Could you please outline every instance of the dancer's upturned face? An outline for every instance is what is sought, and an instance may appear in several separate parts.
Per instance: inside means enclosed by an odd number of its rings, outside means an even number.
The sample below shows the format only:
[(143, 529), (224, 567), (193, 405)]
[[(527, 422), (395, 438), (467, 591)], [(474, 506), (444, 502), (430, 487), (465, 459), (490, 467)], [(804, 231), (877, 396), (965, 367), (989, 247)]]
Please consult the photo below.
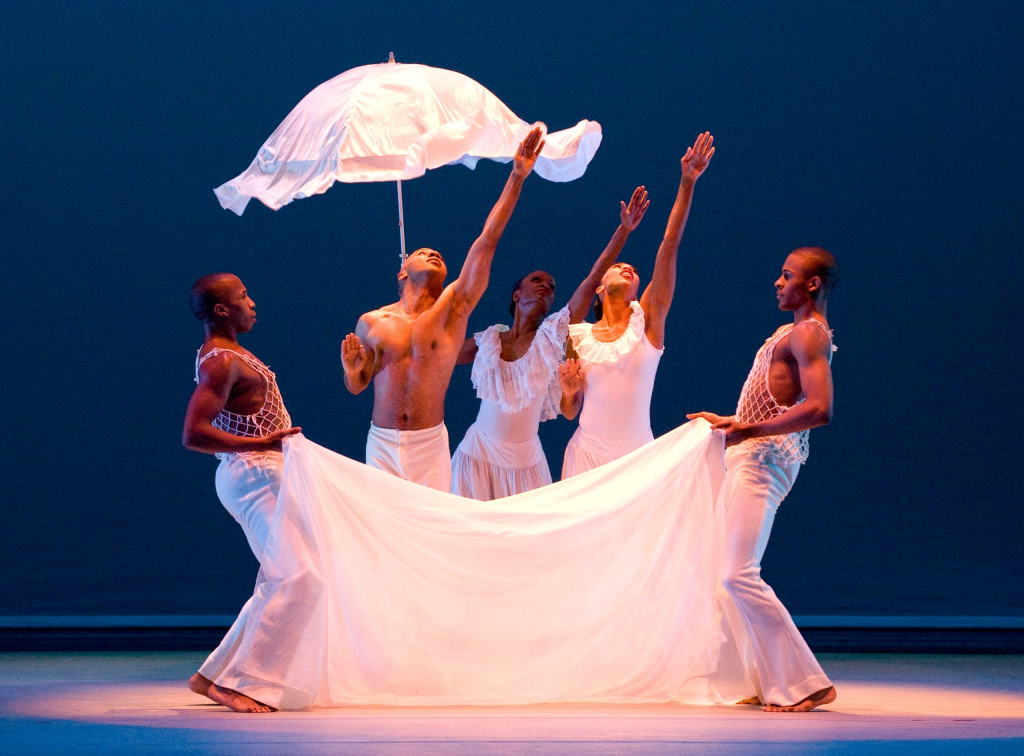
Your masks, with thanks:
[(438, 276), (442, 282), (447, 274), (447, 269), (442, 255), (435, 250), (428, 248), (421, 248), (410, 254), (402, 268), (410, 280), (421, 282)]
[(635, 267), (627, 263), (616, 263), (603, 276), (601, 285), (606, 295), (620, 296), (627, 301), (631, 301), (636, 298), (640, 284), (639, 276)]
[(537, 270), (522, 279), (521, 284), (514, 295), (518, 308), (525, 309), (540, 304), (544, 313), (549, 312), (554, 302), (555, 290), (555, 280), (548, 272)]
[(255, 304), (251, 298), (245, 286), (240, 279), (235, 278), (230, 284), (228, 293), (220, 305), (227, 309), (226, 316), (237, 333), (248, 333), (253, 327), (257, 319), (256, 315)]
[(815, 282), (820, 286), (820, 281), (817, 276), (812, 275), (804, 259), (799, 254), (790, 254), (783, 265), (780, 277), (775, 282), (776, 293), (779, 309), (785, 311), (797, 310), (801, 305), (813, 298), (812, 286)]

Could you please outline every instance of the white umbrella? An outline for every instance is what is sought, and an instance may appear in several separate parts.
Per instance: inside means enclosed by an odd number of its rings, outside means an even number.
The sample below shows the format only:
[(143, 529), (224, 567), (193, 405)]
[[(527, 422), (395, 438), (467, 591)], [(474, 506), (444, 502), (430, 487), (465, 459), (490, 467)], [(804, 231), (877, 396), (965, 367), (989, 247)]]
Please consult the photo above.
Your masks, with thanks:
[[(422, 176), (426, 170), (457, 163), (473, 168), (481, 157), (508, 162), (531, 128), (485, 87), (458, 72), (423, 65), (395, 63), (393, 55), (388, 63), (356, 67), (318, 86), (304, 97), (263, 145), (248, 170), (214, 190), (223, 207), (241, 215), (251, 197), (276, 210), (295, 199), (325, 192), (334, 182), (397, 181), (402, 260), (406, 258), (400, 181)], [(574, 127), (549, 134), (533, 172), (546, 179), (560, 183), (581, 177), (601, 142), (601, 128), (597, 122), (582, 120)]]

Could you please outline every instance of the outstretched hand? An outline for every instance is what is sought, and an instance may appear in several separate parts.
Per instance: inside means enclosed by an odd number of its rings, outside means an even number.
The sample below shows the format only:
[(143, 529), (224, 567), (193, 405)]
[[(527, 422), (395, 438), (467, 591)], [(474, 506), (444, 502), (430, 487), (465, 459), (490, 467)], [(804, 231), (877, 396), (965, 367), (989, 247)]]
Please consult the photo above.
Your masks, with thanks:
[(623, 202), (620, 201), (621, 208), (620, 213), (620, 220), (622, 227), (629, 231), (633, 231), (639, 224), (650, 205), (647, 193), (644, 186), (639, 186), (634, 192), (628, 206)]
[(564, 395), (573, 396), (579, 392), (583, 385), (584, 379), (583, 367), (580, 360), (571, 358), (559, 365), (558, 371), (560, 384)]
[(531, 173), (540, 154), (545, 144), (542, 127), (537, 126), (531, 130), (525, 139), (521, 142), (514, 158), (513, 174), (524, 179)]
[(288, 429), (278, 430), (273, 432), (264, 437), (264, 441), (267, 443), (269, 450), (276, 451), (282, 451), (283, 444), (283, 440), (288, 437), (296, 434), (301, 433), (301, 427), (293, 427)]
[(688, 148), (686, 153), (681, 160), (683, 178), (694, 181), (701, 176), (707, 167), (715, 151), (713, 144), (713, 136), (708, 132), (703, 132), (697, 139), (693, 146)]
[(365, 348), (357, 335), (351, 333), (346, 336), (341, 345), (341, 358), (345, 372), (357, 373), (362, 371), (365, 367), (369, 358)]
[(713, 430), (723, 431), (725, 436), (725, 443), (727, 447), (735, 445), (751, 437), (750, 432), (751, 426), (739, 422), (733, 417), (725, 417), (709, 412), (699, 412), (686, 415), (687, 419), (693, 419), (702, 418), (711, 424)]

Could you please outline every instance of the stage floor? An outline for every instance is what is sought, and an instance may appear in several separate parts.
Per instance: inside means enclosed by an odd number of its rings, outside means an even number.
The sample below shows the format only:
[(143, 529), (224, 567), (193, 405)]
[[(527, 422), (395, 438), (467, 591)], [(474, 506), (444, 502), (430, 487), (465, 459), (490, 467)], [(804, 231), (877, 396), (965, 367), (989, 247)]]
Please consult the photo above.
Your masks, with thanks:
[(1024, 754), (1024, 656), (975, 656), (822, 654), (818, 656), (839, 690), (839, 699), (825, 710), (802, 714), (767, 714), (754, 707), (726, 707), (553, 705), (518, 707), (402, 708), (364, 707), (266, 715), (234, 714), (189, 692), (184, 683), (202, 660), (201, 653), (97, 653), (41, 654), (0, 654), (0, 754), (100, 753), (105, 754), (240, 753), (249, 754), (409, 754), (728, 754), (879, 753), (890, 754)]

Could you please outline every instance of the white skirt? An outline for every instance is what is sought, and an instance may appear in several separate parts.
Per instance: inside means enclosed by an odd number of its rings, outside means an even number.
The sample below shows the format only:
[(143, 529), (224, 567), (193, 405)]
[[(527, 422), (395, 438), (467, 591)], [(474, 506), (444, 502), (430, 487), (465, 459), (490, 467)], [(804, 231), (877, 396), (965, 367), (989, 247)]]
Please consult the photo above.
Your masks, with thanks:
[(513, 443), (497, 441), (486, 435), (475, 422), (469, 429), (452, 458), (452, 476), (451, 493), (481, 501), (494, 500), (537, 489), (552, 482), (549, 466), (538, 436), (526, 442)]
[(567, 445), (563, 461), (562, 476), (563, 480), (597, 468), (623, 457), (632, 452), (653, 441), (653, 433), (648, 429), (647, 433), (636, 436), (617, 438), (602, 437), (588, 434), (578, 428)]

